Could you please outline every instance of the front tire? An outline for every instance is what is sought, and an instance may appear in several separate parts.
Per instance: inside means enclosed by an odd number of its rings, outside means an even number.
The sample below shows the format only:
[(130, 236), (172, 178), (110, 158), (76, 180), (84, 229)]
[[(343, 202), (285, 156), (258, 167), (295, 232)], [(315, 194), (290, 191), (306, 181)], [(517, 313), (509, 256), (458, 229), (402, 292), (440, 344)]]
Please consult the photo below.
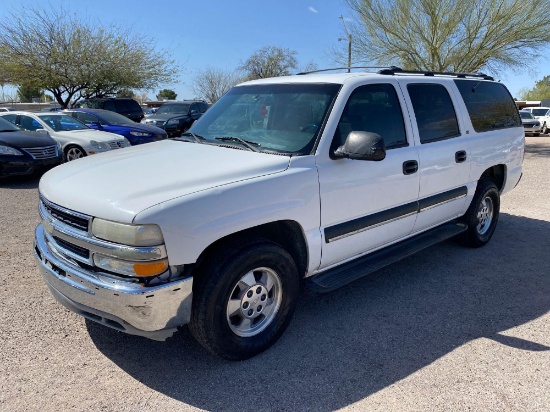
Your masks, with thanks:
[(294, 261), (288, 252), (278, 244), (265, 239), (255, 239), (222, 251), (213, 257), (209, 261), (195, 278), (192, 314), (189, 326), (192, 334), (201, 345), (214, 354), (230, 360), (241, 360), (249, 358), (265, 350), (275, 343), (287, 327), (293, 315), (299, 293), (299, 275)]
[(79, 159), (86, 156), (86, 152), (81, 148), (77, 146), (71, 146), (65, 150), (65, 161), (67, 162)]
[(494, 182), (487, 180), (480, 180), (471, 204), (462, 220), (468, 227), (467, 231), (464, 233), (463, 240), (466, 245), (472, 247), (481, 247), (488, 243), (494, 232), (498, 221), (500, 208), (500, 199), (499, 192)]

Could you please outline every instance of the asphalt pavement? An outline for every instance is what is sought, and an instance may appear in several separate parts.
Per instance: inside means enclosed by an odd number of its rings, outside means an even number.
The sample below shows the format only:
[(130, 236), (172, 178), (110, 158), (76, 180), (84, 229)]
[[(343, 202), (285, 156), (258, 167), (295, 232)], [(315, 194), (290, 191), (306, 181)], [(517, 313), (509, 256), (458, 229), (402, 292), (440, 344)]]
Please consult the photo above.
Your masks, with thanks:
[(185, 328), (165, 343), (119, 333), (88, 321), (64, 309), (51, 296), (37, 271), (32, 251), (34, 229), (38, 222), (38, 177), (0, 181), (0, 411), (186, 411), (190, 410), (321, 411), (550, 411), (550, 137), (527, 137), (523, 177), (517, 188), (502, 198), (500, 221), (491, 243), (480, 249), (468, 249), (451, 240), (432, 247), (331, 294), (320, 295), (304, 292), (294, 318), (285, 334), (271, 349), (248, 361), (230, 362), (214, 357), (200, 347)]

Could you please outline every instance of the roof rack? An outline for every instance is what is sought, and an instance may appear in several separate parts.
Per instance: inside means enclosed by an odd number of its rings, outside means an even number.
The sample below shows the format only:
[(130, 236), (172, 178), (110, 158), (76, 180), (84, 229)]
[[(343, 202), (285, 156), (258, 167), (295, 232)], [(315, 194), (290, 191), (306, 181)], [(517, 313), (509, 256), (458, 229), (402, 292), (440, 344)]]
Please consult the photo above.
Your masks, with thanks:
[(395, 66), (387, 67), (389, 66), (357, 66), (353, 67), (342, 67), (323, 69), (315, 70), (304, 72), (297, 73), (296, 75), (305, 75), (314, 73), (330, 71), (339, 70), (363, 69), (390, 69)]
[(478, 78), (494, 81), (494, 78), (485, 74), (481, 73), (464, 73), (446, 72), (426, 71), (404, 70), (399, 67), (393, 66), (378, 71), (378, 74), (386, 75), (405, 74), (422, 74), (425, 76), (432, 76), (439, 75), (452, 76), (460, 78), (465, 78), (469, 77)]

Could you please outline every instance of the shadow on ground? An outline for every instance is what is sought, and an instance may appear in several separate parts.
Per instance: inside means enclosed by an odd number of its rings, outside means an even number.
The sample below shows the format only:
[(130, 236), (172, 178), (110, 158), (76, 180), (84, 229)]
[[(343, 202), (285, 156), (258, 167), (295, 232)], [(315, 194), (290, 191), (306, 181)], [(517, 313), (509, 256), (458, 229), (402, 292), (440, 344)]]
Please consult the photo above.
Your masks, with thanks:
[(550, 347), (500, 333), (516, 326), (534, 320), (550, 310), (550, 268), (547, 258), (549, 222), (503, 214), (492, 242), (482, 249), (467, 249), (450, 240), (406, 259), (327, 296), (305, 293), (288, 330), (274, 347), (253, 359), (242, 362), (228, 362), (212, 356), (197, 345), (186, 328), (167, 342), (157, 342), (116, 332), (87, 321), (89, 333), (98, 349), (130, 375), (154, 390), (193, 406), (209, 410), (241, 410), (244, 404), (262, 410), (334, 410), (354, 403), (412, 374), (473, 339), (487, 338), (519, 350), (548, 351)]
[(38, 188), (39, 182), (42, 175), (36, 174), (32, 174), (34, 175), (20, 176), (6, 177), (0, 178), (0, 189), (34, 189)]
[[(527, 142), (526, 146), (525, 147), (525, 152), (527, 155), (531, 155), (539, 157), (550, 157), (550, 145), (546, 144), (530, 142)], [(549, 136), (545, 138), (547, 138), (550, 143), (550, 136)]]

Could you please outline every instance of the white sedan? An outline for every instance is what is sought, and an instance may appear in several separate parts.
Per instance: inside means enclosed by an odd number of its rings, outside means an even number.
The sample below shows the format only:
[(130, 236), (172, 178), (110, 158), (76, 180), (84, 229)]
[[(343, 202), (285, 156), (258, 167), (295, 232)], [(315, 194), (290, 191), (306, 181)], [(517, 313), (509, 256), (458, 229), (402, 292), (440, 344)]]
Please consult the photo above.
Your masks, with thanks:
[(92, 129), (72, 117), (65, 114), (57, 113), (31, 113), (27, 112), (13, 111), (0, 114), (4, 119), (8, 120), (24, 129), (46, 134), (58, 142), (61, 146), (64, 155), (65, 161), (71, 161), (85, 156), (130, 146), (130, 142), (125, 138), (119, 135)]

